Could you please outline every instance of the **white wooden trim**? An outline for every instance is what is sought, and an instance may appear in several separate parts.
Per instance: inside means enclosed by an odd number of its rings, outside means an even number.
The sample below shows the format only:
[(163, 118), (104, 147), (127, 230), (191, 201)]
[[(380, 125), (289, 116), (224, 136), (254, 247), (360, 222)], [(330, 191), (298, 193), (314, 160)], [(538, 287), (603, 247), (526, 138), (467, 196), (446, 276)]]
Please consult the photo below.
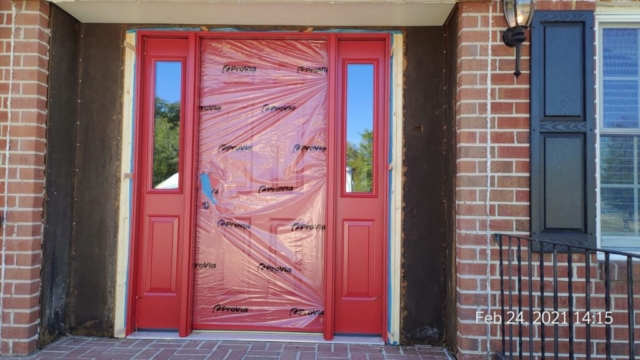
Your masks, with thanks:
[(125, 52), (122, 125), (121, 142), (121, 163), (118, 230), (117, 247), (116, 280), (114, 323), (114, 337), (124, 339), (126, 331), (126, 318), (128, 267), (130, 239), (131, 213), (131, 188), (132, 184), (131, 177), (127, 175), (132, 172), (133, 114), (135, 67), (135, 52), (130, 45), (126, 47), (126, 43), (132, 44), (135, 50), (135, 33), (127, 33), (124, 46)]
[(403, 34), (393, 34), (393, 60), (392, 67), (394, 83), (392, 84), (393, 94), (392, 114), (393, 120), (392, 137), (393, 141), (392, 156), (392, 172), (391, 197), (390, 201), (391, 211), (390, 234), (391, 238), (390, 257), (390, 266), (391, 272), (390, 276), (391, 298), (388, 302), (390, 306), (388, 310), (390, 317), (388, 340), (390, 344), (400, 343), (400, 302), (402, 247), (402, 200), (403, 166), (402, 150), (403, 146), (403, 66), (404, 62), (403, 53)]

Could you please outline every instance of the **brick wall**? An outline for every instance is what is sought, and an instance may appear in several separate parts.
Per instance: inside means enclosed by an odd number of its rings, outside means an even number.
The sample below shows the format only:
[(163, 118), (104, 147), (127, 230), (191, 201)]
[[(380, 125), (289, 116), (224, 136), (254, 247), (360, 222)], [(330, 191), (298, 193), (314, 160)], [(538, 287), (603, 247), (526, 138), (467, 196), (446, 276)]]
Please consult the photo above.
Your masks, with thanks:
[[(492, 311), (497, 309), (499, 289), (498, 255), (491, 234), (496, 232), (529, 235), (529, 85), (529, 41), (524, 44), (522, 50), (522, 75), (516, 79), (513, 74), (515, 67), (515, 51), (502, 43), (501, 36), (507, 25), (503, 15), (501, 1), (461, 2), (458, 13), (458, 62), (456, 122), (457, 133), (456, 230), (457, 301), (458, 305), (458, 359), (483, 359), (500, 349), (499, 326), (479, 323), (475, 319), (476, 311)], [(537, 1), (537, 10), (594, 10), (594, 1), (560, 1)]]
[(3, 295), (1, 307), (2, 323), (0, 328), (1, 354), (26, 354), (35, 350), (39, 317), (39, 303), (43, 204), (44, 198), (44, 179), (48, 65), (49, 39), (49, 6), (46, 1), (34, 0), (13, 1), (1, 0), (0, 5), (0, 197), (1, 216), (5, 216), (0, 241), (2, 248), (3, 273), (0, 277), (3, 287)]

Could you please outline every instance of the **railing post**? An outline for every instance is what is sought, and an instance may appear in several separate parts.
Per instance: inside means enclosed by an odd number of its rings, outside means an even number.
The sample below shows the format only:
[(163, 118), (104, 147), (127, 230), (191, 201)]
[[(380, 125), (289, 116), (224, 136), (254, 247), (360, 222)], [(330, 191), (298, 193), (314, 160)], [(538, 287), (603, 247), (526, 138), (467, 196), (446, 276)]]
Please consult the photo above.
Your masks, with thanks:
[[(554, 285), (553, 283), (554, 292), (553, 297), (554, 301), (553, 302), (554, 310), (557, 314), (558, 310), (558, 278), (557, 249), (556, 244), (553, 244), (553, 279)], [(554, 359), (558, 360), (559, 352), (558, 326), (556, 322), (554, 325)]]
[[(544, 313), (545, 306), (544, 301), (545, 301), (544, 296), (544, 248), (543, 250), (544, 244), (540, 243), (539, 251), (540, 259), (540, 293), (541, 313)], [(546, 350), (545, 341), (545, 326), (544, 322), (540, 322), (541, 350), (541, 357), (543, 360), (546, 358), (545, 354)]]
[[(516, 237), (517, 241), (517, 247), (518, 279), (518, 284), (517, 288), (518, 294), (518, 317), (522, 312), (522, 287), (521, 283), (522, 281), (521, 247), (521, 239)], [(518, 321), (518, 342), (519, 358), (522, 359), (523, 351), (522, 346), (523, 348), (523, 342), (522, 338), (523, 332), (523, 326), (522, 321)]]
[[(610, 254), (607, 252), (605, 252), (605, 309), (606, 313), (611, 312), (610, 282)], [(610, 324), (606, 324), (605, 328), (606, 338), (606, 359), (609, 360), (611, 359), (611, 328)]]
[(529, 353), (530, 359), (533, 359), (533, 315), (533, 277), (532, 254), (532, 244), (530, 241), (527, 246), (528, 248), (528, 259), (529, 281)]
[[(513, 302), (512, 279), (513, 281), (512, 274), (512, 240), (511, 236), (507, 236), (508, 246), (508, 266), (509, 296), (509, 314), (513, 314)], [(513, 324), (509, 322), (509, 358), (513, 360), (513, 352), (514, 354), (513, 345)], [(504, 318), (503, 321), (507, 321)]]
[(573, 283), (572, 279), (573, 275), (572, 262), (572, 248), (568, 246), (568, 292), (569, 300), (568, 298), (569, 330), (569, 355), (570, 359), (574, 360), (574, 351), (573, 347), (574, 343), (573, 334), (574, 327), (573, 326), (573, 288), (572, 290)]
[(633, 275), (633, 260), (629, 255), (627, 258), (627, 266), (628, 306), (629, 337), (629, 359), (635, 359), (635, 333), (634, 329), (635, 325), (634, 302)]
[[(591, 259), (591, 252), (587, 251), (585, 253), (586, 258), (586, 262), (585, 269), (586, 267), (585, 286), (585, 297), (586, 313), (589, 314), (591, 309), (590, 303), (591, 283), (590, 279)], [(591, 326), (590, 322), (586, 322), (586, 360), (591, 360)]]
[[(500, 292), (501, 296), (500, 300), (501, 310), (501, 314), (503, 321), (501, 322), (502, 350), (502, 355), (504, 358), (506, 348), (505, 329), (505, 320), (504, 322), (505, 317), (504, 296), (504, 281), (503, 258), (503, 250), (502, 235), (496, 235), (496, 240), (499, 246), (499, 265), (500, 287)], [(488, 262), (491, 259), (487, 259)]]

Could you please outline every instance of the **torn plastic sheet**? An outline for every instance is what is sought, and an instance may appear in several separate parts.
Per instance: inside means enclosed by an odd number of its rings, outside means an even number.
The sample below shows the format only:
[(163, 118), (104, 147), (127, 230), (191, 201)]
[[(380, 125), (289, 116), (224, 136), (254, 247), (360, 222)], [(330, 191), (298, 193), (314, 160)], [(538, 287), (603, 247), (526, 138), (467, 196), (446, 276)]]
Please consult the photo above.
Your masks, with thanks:
[(201, 61), (199, 166), (200, 184), (196, 239), (194, 299), (194, 328), (199, 329), (270, 329), (288, 331), (322, 331), (324, 315), (324, 250), (326, 207), (328, 87), (328, 57), (327, 42), (322, 40), (238, 40), (202, 39)]

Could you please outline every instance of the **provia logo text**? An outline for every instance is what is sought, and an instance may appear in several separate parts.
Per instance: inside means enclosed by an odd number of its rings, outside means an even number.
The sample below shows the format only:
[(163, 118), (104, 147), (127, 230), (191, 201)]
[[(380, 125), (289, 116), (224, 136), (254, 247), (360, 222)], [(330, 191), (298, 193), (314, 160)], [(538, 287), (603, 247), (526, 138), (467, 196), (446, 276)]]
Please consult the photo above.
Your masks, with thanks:
[(293, 191), (293, 187), (288, 186), (274, 187), (267, 187), (263, 185), (264, 186), (260, 186), (258, 190), (258, 193), (271, 192), (284, 192)]
[(307, 67), (301, 66), (297, 68), (297, 73), (322, 73), (326, 74), (328, 72), (328, 68), (326, 67)]
[(220, 227), (230, 227), (237, 228), (250, 229), (250, 225), (248, 224), (246, 224), (231, 222), (223, 220), (219, 220), (217, 223), (217, 226)]
[(326, 229), (326, 225), (320, 224), (313, 225), (313, 224), (309, 225), (299, 222), (294, 222), (292, 226), (291, 231), (314, 230), (324, 230)]
[(261, 113), (262, 112), (270, 112), (289, 111), (293, 111), (297, 108), (296, 107), (295, 105), (275, 105), (267, 104), (263, 105)]
[(239, 151), (250, 151), (253, 149), (253, 145), (233, 145), (223, 144), (219, 146), (218, 151), (218, 152)]
[(220, 305), (222, 304), (215, 304), (213, 308), (213, 313), (220, 312), (231, 312), (246, 313), (250, 310), (249, 309), (245, 307), (233, 306), (235, 307)]
[(262, 263), (260, 263), (258, 267), (259, 270), (263, 270), (267, 271), (278, 272), (291, 273), (292, 269), (291, 268), (279, 266), (279, 267), (274, 266)]
[(222, 69), (222, 73), (231, 72), (255, 72), (257, 71), (257, 67), (253, 66), (243, 65), (238, 66), (230, 65), (224, 65)]
[(320, 315), (324, 315), (324, 310), (318, 309), (309, 310), (305, 309), (300, 309), (295, 307), (290, 310), (290, 315), (288, 316), (299, 316)]
[(326, 146), (314, 145), (307, 145), (295, 144), (292, 152), (308, 152), (306, 151), (315, 152), (324, 152), (328, 149), (327, 148)]

